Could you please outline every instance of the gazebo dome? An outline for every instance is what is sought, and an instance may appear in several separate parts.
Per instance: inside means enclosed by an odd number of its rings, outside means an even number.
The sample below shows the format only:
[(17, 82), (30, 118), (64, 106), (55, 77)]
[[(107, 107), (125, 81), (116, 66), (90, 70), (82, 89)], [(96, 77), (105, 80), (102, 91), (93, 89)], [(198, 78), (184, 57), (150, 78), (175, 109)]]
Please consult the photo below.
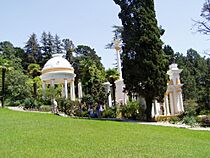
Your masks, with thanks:
[(47, 61), (42, 70), (42, 74), (41, 77), (42, 81), (46, 82), (48, 85), (53, 80), (55, 84), (62, 83), (66, 80), (69, 82), (73, 80), (75, 76), (73, 67), (71, 65), (67, 60), (63, 58), (64, 54), (54, 54), (52, 59), (51, 57), (51, 59)]
[(63, 58), (63, 54), (54, 54), (53, 57), (54, 58), (52, 58), (46, 62), (46, 64), (44, 66), (43, 70), (51, 68), (72, 68), (71, 64), (65, 59)]

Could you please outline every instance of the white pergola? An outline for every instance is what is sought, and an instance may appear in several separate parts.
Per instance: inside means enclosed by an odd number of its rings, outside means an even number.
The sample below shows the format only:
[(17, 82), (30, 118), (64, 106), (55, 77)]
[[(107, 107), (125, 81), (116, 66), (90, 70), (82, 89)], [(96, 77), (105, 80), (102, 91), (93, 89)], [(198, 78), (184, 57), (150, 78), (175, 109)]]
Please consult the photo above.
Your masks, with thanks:
[(48, 85), (50, 84), (53, 88), (55, 84), (62, 84), (64, 88), (64, 92), (65, 98), (68, 98), (68, 93), (69, 95), (68, 88), (68, 84), (70, 84), (70, 99), (73, 101), (75, 101), (75, 88), (74, 84), (75, 76), (74, 69), (68, 61), (64, 58), (63, 59), (64, 54), (54, 54), (52, 59), (51, 57), (51, 59), (47, 61), (42, 70), (42, 74), (40, 77), (42, 81), (43, 94), (44, 92), (45, 94), (46, 85)]

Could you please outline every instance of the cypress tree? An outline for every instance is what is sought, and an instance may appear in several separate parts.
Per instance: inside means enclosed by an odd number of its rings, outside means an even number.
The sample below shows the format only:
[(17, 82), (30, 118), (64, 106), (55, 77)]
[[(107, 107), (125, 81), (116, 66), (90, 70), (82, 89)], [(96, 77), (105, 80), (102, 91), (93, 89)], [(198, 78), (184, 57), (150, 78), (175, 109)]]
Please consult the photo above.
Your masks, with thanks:
[(122, 32), (122, 39), (123, 43), (122, 50), (122, 64), (123, 76), (127, 91), (131, 94), (132, 93), (136, 93), (144, 97), (147, 105), (146, 110), (147, 121), (151, 120), (151, 114), (152, 102), (156, 99), (159, 101), (163, 101), (164, 93), (166, 91), (167, 77), (166, 72), (168, 68), (168, 61), (164, 53), (162, 48), (163, 42), (160, 40), (161, 32), (157, 25), (156, 15), (154, 9), (154, 0), (114, 0), (115, 3), (120, 6), (121, 10), (119, 17), (121, 20), (124, 28)]

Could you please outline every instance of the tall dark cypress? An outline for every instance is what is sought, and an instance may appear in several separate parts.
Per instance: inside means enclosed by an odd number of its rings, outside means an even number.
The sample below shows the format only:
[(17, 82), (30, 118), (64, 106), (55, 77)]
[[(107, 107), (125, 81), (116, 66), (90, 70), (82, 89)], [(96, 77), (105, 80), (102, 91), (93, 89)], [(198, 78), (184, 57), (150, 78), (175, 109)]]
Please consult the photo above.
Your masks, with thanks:
[(168, 68), (168, 61), (166, 58), (162, 49), (163, 42), (160, 40), (161, 32), (157, 25), (156, 15), (154, 9), (154, 0), (114, 0), (115, 3), (120, 6), (121, 10), (119, 17), (121, 20), (124, 28), (122, 34), (122, 39), (123, 43), (122, 50), (122, 54), (123, 76), (126, 87), (129, 93), (137, 93), (145, 98), (147, 106), (146, 109), (147, 121), (151, 120), (151, 113), (152, 103), (154, 99), (162, 101), (166, 90), (167, 77), (166, 72)]

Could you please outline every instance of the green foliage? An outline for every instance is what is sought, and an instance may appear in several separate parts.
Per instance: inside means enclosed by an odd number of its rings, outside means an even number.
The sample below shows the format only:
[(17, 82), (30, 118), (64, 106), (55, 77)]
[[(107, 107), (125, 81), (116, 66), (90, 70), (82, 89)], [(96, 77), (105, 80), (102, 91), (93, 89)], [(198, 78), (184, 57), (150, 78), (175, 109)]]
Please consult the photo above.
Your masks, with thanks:
[(195, 116), (197, 113), (196, 112), (198, 108), (198, 105), (196, 101), (194, 100), (189, 99), (189, 100), (184, 101), (185, 113), (190, 116)]
[(78, 111), (79, 106), (79, 102), (77, 101), (72, 101), (68, 99), (62, 98), (57, 98), (58, 107), (59, 111), (63, 112), (68, 115), (70, 116), (74, 116), (74, 115), (79, 113), (75, 111)]
[(103, 82), (105, 81), (105, 70), (100, 60), (101, 60), (101, 58), (97, 56), (97, 55), (94, 49), (89, 48), (91, 47), (79, 45), (75, 50), (75, 52), (77, 56), (73, 59), (75, 61), (74, 62), (73, 66), (77, 75), (75, 80), (76, 86), (79, 80), (83, 83), (82, 84), (83, 92), (92, 96), (95, 103), (100, 101), (104, 102), (105, 98)]
[(119, 73), (115, 68), (111, 69), (110, 68), (105, 72), (106, 74), (106, 78), (110, 83), (112, 87), (112, 99), (114, 102), (114, 107), (116, 104), (115, 93), (116, 87), (115, 82), (118, 78), (119, 79), (120, 74)]
[(38, 109), (42, 106), (42, 102), (39, 101), (33, 98), (26, 98), (21, 105), (22, 106), (26, 109), (33, 109), (40, 110)]
[(196, 126), (198, 124), (195, 117), (193, 116), (186, 115), (183, 119), (183, 123), (184, 123), (191, 126), (192, 127)]
[(132, 119), (144, 120), (145, 119), (144, 112), (144, 111), (141, 106), (139, 102), (135, 101), (137, 102), (128, 102), (128, 104), (122, 107), (121, 112), (122, 112), (122, 116), (123, 118)]
[(39, 63), (39, 62), (41, 59), (42, 58), (41, 53), (40, 46), (39, 46), (36, 34), (33, 33), (30, 37), (26, 43), (25, 48), (25, 50), (27, 57), (24, 62), (27, 62), (27, 66), (28, 65), (32, 63)]
[(183, 92), (184, 100), (195, 100), (198, 104), (198, 111), (200, 111), (206, 109), (210, 109), (210, 95), (209, 91), (210, 83), (210, 79), (209, 73), (210, 75), (210, 69), (209, 58), (201, 57), (198, 53), (198, 52), (192, 49), (189, 49), (186, 56), (181, 55), (183, 54), (177, 53), (175, 55), (175, 61), (183, 71), (181, 74), (181, 80), (184, 85), (183, 86)]
[(107, 108), (107, 109), (103, 111), (102, 116), (104, 118), (116, 118), (116, 111), (117, 111), (116, 107), (110, 107), (112, 108)]
[(146, 101), (147, 105), (146, 114), (147, 112), (147, 120), (151, 120), (151, 114), (152, 100), (157, 99), (158, 101), (162, 101), (166, 90), (167, 77), (166, 72), (168, 68), (168, 61), (162, 49), (162, 41), (160, 40), (161, 32), (157, 25), (156, 15), (154, 9), (154, 0), (143, 0), (139, 1), (127, 0), (128, 1), (120, 0), (114, 0), (115, 3), (120, 6), (121, 10), (119, 14), (119, 18), (121, 19), (123, 27), (122, 38), (123, 45), (122, 50), (122, 58), (123, 76), (126, 87), (129, 93), (136, 93), (144, 97)]
[(29, 99), (32, 95), (30, 88), (30, 86), (28, 82), (29, 81), (29, 77), (21, 72), (22, 71), (15, 70), (14, 71), (10, 71), (6, 76), (7, 93), (7, 97), (12, 98), (14, 100), (22, 100), (29, 96)]

